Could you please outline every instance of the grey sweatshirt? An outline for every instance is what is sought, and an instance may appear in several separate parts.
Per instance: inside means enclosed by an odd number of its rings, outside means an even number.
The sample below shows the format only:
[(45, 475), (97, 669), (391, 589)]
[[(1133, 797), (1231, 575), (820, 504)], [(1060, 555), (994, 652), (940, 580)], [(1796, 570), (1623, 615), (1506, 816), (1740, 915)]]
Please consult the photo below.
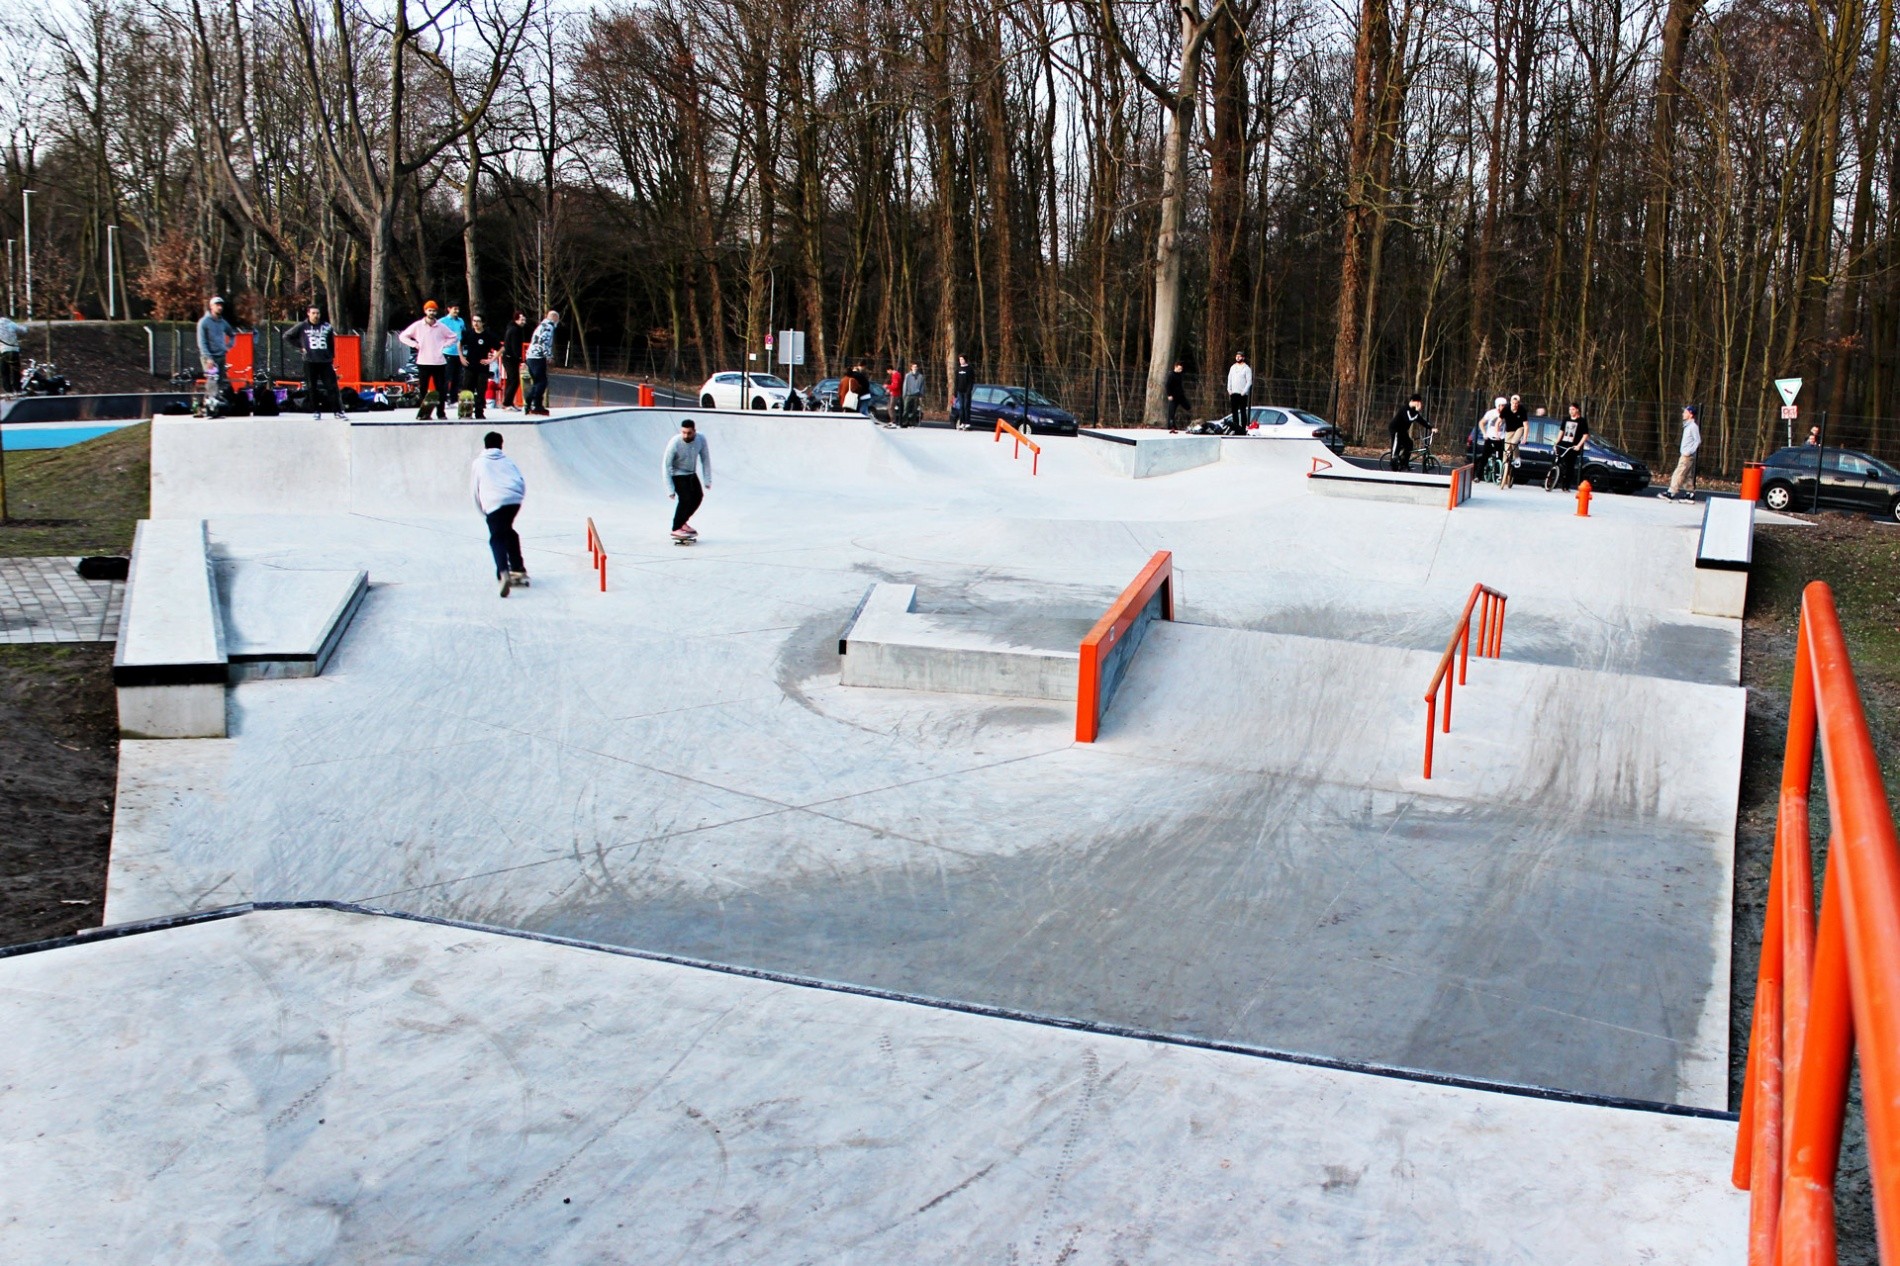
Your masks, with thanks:
[(676, 476), (689, 476), (694, 474), (696, 464), (703, 473), (702, 482), (705, 488), (710, 489), (712, 477), (709, 449), (705, 435), (696, 434), (689, 443), (676, 434), (670, 441), (663, 456), (663, 475), (668, 491), (672, 491), (672, 479)]
[(197, 335), (200, 357), (204, 359), (215, 359), (227, 354), (235, 341), (236, 331), (229, 321), (221, 316), (215, 316), (208, 312), (200, 318), (197, 327)]

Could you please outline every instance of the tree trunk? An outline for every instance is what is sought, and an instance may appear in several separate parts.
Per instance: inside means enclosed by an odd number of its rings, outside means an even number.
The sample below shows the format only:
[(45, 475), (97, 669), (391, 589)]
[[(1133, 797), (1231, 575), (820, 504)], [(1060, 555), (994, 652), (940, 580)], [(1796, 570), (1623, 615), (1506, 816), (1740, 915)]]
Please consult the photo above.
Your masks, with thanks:
[(1682, 91), (1681, 74), (1691, 28), (1703, 0), (1669, 0), (1665, 17), (1650, 150), (1647, 204), (1644, 229), (1644, 299), (1649, 388), (1660, 401), (1667, 393), (1667, 260), (1674, 181), (1674, 158), (1678, 101)]
[(1209, 366), (1220, 363), (1244, 346), (1233, 334), (1238, 296), (1247, 287), (1238, 272), (1247, 176), (1247, 94), (1244, 31), (1234, 10), (1224, 10), (1217, 18), (1212, 40), (1214, 62), (1212, 76), (1213, 120), (1208, 201), (1208, 230), (1209, 234), (1205, 334), (1201, 360)]
[(1391, 54), (1391, 23), (1387, 0), (1362, 0), (1354, 57), (1354, 81), (1347, 190), (1333, 356), (1333, 397), (1329, 409), (1336, 423), (1357, 430), (1360, 415), (1365, 332), (1368, 324), (1368, 294), (1374, 226), (1386, 196), (1376, 179), (1375, 160), (1381, 147), (1380, 122), (1386, 108), (1383, 85)]

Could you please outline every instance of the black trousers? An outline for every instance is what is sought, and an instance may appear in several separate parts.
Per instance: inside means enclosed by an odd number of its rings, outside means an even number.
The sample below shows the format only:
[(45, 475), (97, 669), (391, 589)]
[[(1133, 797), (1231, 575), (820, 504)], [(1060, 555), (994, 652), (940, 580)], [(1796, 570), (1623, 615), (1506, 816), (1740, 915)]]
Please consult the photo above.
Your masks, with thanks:
[(530, 384), (527, 392), (526, 409), (537, 410), (545, 409), (548, 384), (547, 359), (543, 358), (528, 358), (525, 363), (530, 377)]
[(1574, 491), (1578, 483), (1578, 467), (1581, 445), (1567, 448), (1560, 448), (1557, 457), (1559, 472), (1559, 487), (1564, 491)]
[(444, 369), (448, 385), (444, 403), (459, 403), (459, 394), (463, 387), (463, 362), (458, 355), (446, 355)]
[(955, 419), (957, 427), (967, 430), (971, 424), (971, 411), (973, 390), (958, 393)]
[(1171, 431), (1179, 430), (1179, 416), (1187, 407), (1186, 402), (1171, 396), (1166, 403), (1167, 429)]
[(1408, 464), (1413, 454), (1412, 427), (1408, 425), (1391, 428), (1393, 448), (1397, 461)]
[(677, 504), (673, 519), (672, 530), (677, 531), (688, 523), (703, 501), (703, 489), (697, 475), (676, 475), (671, 476), (677, 500)]
[(1230, 428), (1237, 433), (1245, 433), (1248, 417), (1248, 395), (1244, 394), (1229, 393), (1228, 399), (1229, 403)]
[(312, 413), (322, 413), (326, 402), (332, 402), (332, 408), (341, 413), (341, 403), (334, 363), (329, 361), (305, 361), (303, 365), (305, 407)]
[(506, 408), (518, 407), (518, 393), (521, 366), (519, 361), (512, 362), (503, 360), (504, 375), (503, 382), (503, 392), (499, 407)]
[[(447, 374), (445, 365), (418, 364), (418, 387), (422, 400), (418, 418), (428, 418), (433, 408), (435, 418), (446, 418), (441, 406), (447, 400)], [(432, 404), (428, 398), (433, 391), (437, 400)]]
[(9, 393), (18, 392), (21, 381), (21, 355), (19, 351), (0, 352), (0, 390)]
[(498, 507), (485, 515), (489, 531), (489, 542), (498, 578), (506, 571), (526, 573), (520, 538), (513, 525), (520, 508), (519, 502)]

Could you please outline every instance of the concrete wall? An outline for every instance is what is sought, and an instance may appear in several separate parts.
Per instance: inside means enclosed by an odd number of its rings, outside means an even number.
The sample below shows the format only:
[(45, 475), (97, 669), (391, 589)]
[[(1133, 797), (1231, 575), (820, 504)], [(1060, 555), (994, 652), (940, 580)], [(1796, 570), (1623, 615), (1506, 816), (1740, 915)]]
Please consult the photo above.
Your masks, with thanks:
[(1142, 479), (1175, 473), (1219, 462), (1222, 456), (1221, 439), (1215, 436), (1163, 435), (1120, 435), (1133, 441), (1130, 445), (1101, 439), (1085, 434), (1080, 437), (1091, 456), (1115, 473), (1129, 478)]

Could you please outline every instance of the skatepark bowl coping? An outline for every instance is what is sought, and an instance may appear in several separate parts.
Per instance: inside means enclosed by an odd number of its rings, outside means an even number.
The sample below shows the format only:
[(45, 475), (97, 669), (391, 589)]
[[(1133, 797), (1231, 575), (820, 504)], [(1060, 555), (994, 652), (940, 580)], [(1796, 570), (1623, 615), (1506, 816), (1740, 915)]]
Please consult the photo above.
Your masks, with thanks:
[[(1894, 823), (1832, 594), (1825, 583), (1812, 582), (1804, 590), (1757, 988), (1733, 1172), (1734, 1186), (1751, 1191), (1748, 1251), (1750, 1265), (1835, 1262), (1834, 1191), (1852, 1056), (1859, 1049), (1869, 1165), (1881, 1261), (1900, 1262), (1900, 866)], [(1817, 733), (1820, 739), (1831, 831), (1818, 930), (1815, 925), (1809, 805)]]
[(1143, 616), (1158, 599), (1157, 619), (1174, 620), (1172, 551), (1157, 551), (1136, 578), (1126, 587), (1081, 642), (1076, 719), (1076, 740), (1085, 743), (1094, 742), (1110, 696), (1142, 639), (1139, 630), (1145, 630)]
[(598, 573), (599, 591), (604, 593), (607, 589), (607, 563), (608, 555), (591, 515), (586, 521), (586, 541), (593, 567)]
[(1456, 684), (1464, 684), (1467, 676), (1474, 608), (1479, 612), (1479, 657), (1498, 658), (1501, 654), (1506, 595), (1479, 582), (1473, 588), (1423, 699), (1428, 704), (1423, 775), (1427, 780), (1432, 777), (1435, 730), (1438, 724), (1438, 694), (1442, 682), (1444, 689), (1443, 732), (1450, 733), (1454, 687), (1450, 672), (1455, 652), (1459, 658)]
[(1038, 473), (1039, 454), (1042, 450), (1039, 445), (1010, 423), (999, 418), (996, 423), (994, 440), (999, 443), (1005, 430), (1012, 436), (1015, 442), (1012, 453), (1013, 458), (1019, 458), (1021, 447), (1026, 446), (1032, 451), (1032, 476)]

